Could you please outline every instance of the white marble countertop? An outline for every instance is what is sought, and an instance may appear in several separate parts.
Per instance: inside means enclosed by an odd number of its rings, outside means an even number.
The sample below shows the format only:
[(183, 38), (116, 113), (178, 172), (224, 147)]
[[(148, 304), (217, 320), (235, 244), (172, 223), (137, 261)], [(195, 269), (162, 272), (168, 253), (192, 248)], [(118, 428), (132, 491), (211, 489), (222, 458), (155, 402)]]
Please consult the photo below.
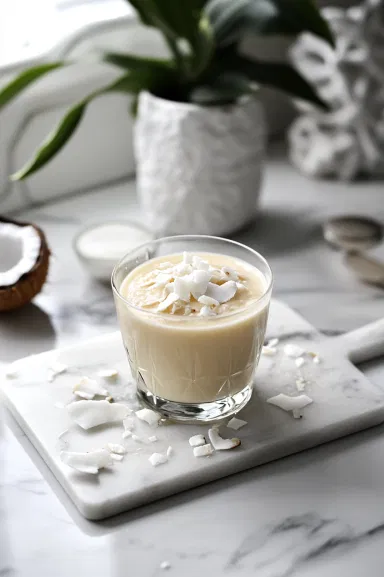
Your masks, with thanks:
[[(87, 522), (79, 516), (28, 441), (11, 421), (0, 427), (0, 577), (77, 577), (81, 574), (94, 577), (152, 577), (166, 573), (159, 566), (164, 560), (170, 563), (169, 574), (184, 577), (201, 576), (272, 577), (362, 577), (383, 577), (384, 554), (384, 425), (321, 447), (175, 496), (101, 523)], [(353, 213), (372, 215), (384, 221), (383, 183), (375, 182), (349, 185), (310, 181), (297, 174), (278, 154), (274, 154), (268, 165), (262, 214), (257, 222), (235, 238), (256, 248), (266, 255), (275, 271), (275, 295), (294, 307), (318, 328), (330, 334), (337, 334), (384, 316), (384, 291), (357, 283), (342, 266), (340, 254), (329, 250), (322, 241), (320, 224), (330, 214)], [(140, 217), (134, 198), (132, 183), (121, 183), (106, 190), (59, 201), (21, 213), (20, 218), (33, 220), (45, 230), (54, 256), (49, 282), (34, 304), (18, 312), (0, 317), (0, 363), (87, 338), (117, 328), (110, 289), (89, 279), (78, 263), (72, 249), (72, 238), (83, 225), (102, 220)], [(379, 385), (384, 376), (384, 359), (362, 367)], [(375, 253), (384, 259), (383, 245)]]

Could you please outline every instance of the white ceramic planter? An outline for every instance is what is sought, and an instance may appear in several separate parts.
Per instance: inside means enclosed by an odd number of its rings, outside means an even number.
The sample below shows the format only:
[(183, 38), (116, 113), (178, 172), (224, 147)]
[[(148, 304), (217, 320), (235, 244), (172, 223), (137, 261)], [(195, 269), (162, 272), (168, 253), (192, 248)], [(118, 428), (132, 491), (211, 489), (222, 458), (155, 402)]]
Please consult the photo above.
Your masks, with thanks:
[(220, 107), (203, 107), (187, 103), (178, 103), (158, 98), (147, 92), (140, 95), (134, 142), (137, 167), (137, 185), (139, 200), (149, 226), (156, 234), (201, 234), (224, 235), (241, 227), (252, 219), (257, 209), (265, 150), (265, 125), (262, 105), (255, 99), (247, 99), (232, 106)]

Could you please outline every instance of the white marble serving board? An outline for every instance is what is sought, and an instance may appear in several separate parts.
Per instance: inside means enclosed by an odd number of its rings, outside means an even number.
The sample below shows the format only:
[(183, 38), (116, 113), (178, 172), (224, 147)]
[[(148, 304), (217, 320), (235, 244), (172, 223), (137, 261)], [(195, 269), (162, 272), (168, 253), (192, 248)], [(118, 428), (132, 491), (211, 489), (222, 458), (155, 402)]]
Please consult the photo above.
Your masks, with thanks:
[[(241, 438), (242, 446), (234, 450), (217, 452), (209, 458), (195, 458), (188, 443), (188, 438), (197, 433), (207, 434), (208, 426), (169, 424), (152, 429), (145, 423), (137, 422), (135, 433), (146, 438), (156, 434), (159, 442), (139, 445), (130, 439), (122, 440), (123, 424), (100, 427), (87, 432), (71, 423), (64, 405), (73, 400), (72, 387), (81, 375), (95, 377), (101, 368), (116, 368), (119, 372), (119, 380), (107, 386), (116, 400), (123, 396), (129, 407), (138, 408), (131, 376), (119, 333), (103, 336), (83, 344), (26, 358), (19, 362), (17, 377), (2, 379), (2, 388), (7, 406), (82, 514), (89, 519), (101, 519), (155, 500), (288, 455), (363, 429), (384, 421), (384, 393), (370, 382), (348, 361), (346, 347), (352, 348), (355, 360), (383, 353), (384, 333), (382, 323), (378, 330), (369, 331), (363, 340), (356, 334), (350, 338), (327, 338), (317, 332), (296, 313), (280, 302), (272, 301), (268, 337), (280, 337), (279, 353), (274, 357), (262, 357), (257, 373), (253, 398), (239, 416), (249, 423), (237, 432), (221, 425), (221, 435)], [(79, 473), (63, 464), (59, 457), (60, 450), (84, 451), (103, 447), (108, 442), (125, 444), (129, 451), (122, 462), (116, 462), (112, 468), (100, 471), (98, 477)], [(266, 403), (266, 399), (279, 393), (298, 394), (296, 380), (301, 373), (309, 383), (304, 391), (315, 401), (305, 409), (302, 420), (293, 419), (292, 415)], [(321, 363), (315, 365), (309, 357), (299, 371), (293, 360), (283, 355), (282, 348), (286, 342), (296, 343), (320, 355)], [(168, 463), (154, 468), (147, 459), (152, 453), (165, 451), (171, 445), (174, 452)], [(52, 382), (48, 381), (49, 368), (54, 360), (67, 364), (70, 368)], [(67, 428), (69, 432), (59, 441), (58, 435)]]

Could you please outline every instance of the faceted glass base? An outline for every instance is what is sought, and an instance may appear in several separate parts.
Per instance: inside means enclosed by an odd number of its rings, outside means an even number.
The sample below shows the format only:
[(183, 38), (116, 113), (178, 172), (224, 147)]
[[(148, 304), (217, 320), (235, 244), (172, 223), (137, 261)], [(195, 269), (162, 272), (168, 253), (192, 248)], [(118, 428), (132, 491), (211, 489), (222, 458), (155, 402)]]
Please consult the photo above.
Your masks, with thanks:
[(251, 397), (253, 388), (252, 383), (239, 392), (232, 396), (211, 402), (205, 403), (182, 403), (171, 401), (158, 397), (147, 391), (138, 390), (139, 399), (149, 408), (157, 412), (166, 418), (175, 421), (181, 421), (186, 423), (215, 421), (229, 417), (241, 410), (247, 404)]

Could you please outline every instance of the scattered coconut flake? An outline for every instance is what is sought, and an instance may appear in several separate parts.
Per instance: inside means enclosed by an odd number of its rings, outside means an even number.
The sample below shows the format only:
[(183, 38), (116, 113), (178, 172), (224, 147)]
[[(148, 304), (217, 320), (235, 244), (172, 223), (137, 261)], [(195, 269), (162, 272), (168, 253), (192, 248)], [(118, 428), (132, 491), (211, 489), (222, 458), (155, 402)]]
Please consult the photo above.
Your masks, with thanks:
[(110, 453), (111, 458), (115, 461), (122, 461), (124, 457), (124, 455), (115, 453)]
[(209, 456), (213, 454), (213, 449), (211, 444), (207, 442), (207, 444), (199, 446), (194, 447), (193, 449), (193, 453), (195, 457), (204, 457)]
[(118, 403), (110, 403), (104, 400), (97, 401), (91, 400), (82, 400), (71, 403), (67, 407), (68, 413), (73, 420), (81, 427), (86, 430), (102, 424), (112, 423), (120, 420), (121, 421), (127, 416), (128, 410), (126, 406)]
[(301, 409), (293, 409), (292, 412), (293, 417), (296, 419), (300, 419), (302, 418), (302, 414)]
[(133, 417), (127, 416), (129, 417), (124, 418), (123, 423), (124, 429), (130, 431), (134, 430), (135, 426), (135, 422)]
[(115, 453), (120, 455), (124, 455), (126, 453), (126, 449), (123, 445), (114, 443), (107, 443), (106, 447), (111, 453)]
[(192, 447), (201, 446), (205, 444), (206, 444), (206, 440), (204, 436), (200, 434), (198, 434), (189, 438), (189, 445)]
[(157, 312), (163, 312), (166, 310), (179, 299), (178, 295), (172, 292), (159, 304), (157, 308)]
[(167, 455), (160, 453), (153, 453), (148, 459), (152, 466), (156, 467), (157, 466), (165, 463), (169, 460), (168, 459)]
[(277, 349), (269, 346), (263, 346), (261, 351), (262, 355), (267, 356), (275, 356), (277, 352)]
[(106, 449), (97, 450), (88, 452), (81, 452), (61, 451), (60, 456), (63, 463), (81, 472), (92, 474), (98, 474), (99, 469), (107, 467), (112, 465), (112, 459), (110, 454)]
[(228, 281), (220, 285), (209, 282), (206, 289), (205, 294), (219, 302), (221, 304), (226, 302), (233, 298), (236, 294), (237, 290), (236, 282), (232, 281)]
[(321, 361), (319, 356), (315, 355), (313, 358), (313, 363), (316, 364), (320, 364)]
[(108, 396), (108, 391), (101, 386), (96, 380), (86, 377), (82, 377), (79, 382), (74, 385), (73, 389), (73, 393), (78, 396), (88, 400), (92, 399), (96, 396)]
[(202, 307), (199, 313), (199, 316), (204, 317), (216, 316), (216, 314), (210, 307), (205, 305), (205, 306)]
[(299, 357), (295, 359), (295, 363), (298, 368), (301, 368), (305, 363), (305, 361), (303, 357)]
[(286, 344), (284, 348), (284, 354), (287, 356), (291, 358), (296, 358), (301, 357), (305, 354), (305, 350), (301, 347), (297, 345), (293, 344)]
[(174, 281), (174, 285), (173, 289), (179, 300), (186, 302), (190, 302), (190, 297), (191, 289), (193, 288), (191, 282), (188, 277), (177, 277)]
[(242, 282), (238, 282), (237, 280), (236, 285), (238, 290), (241, 290), (246, 288), (245, 286)]
[(158, 440), (157, 436), (155, 435), (151, 436), (148, 439), (148, 440), (150, 443), (157, 442)]
[(112, 379), (110, 380), (116, 379), (118, 375), (118, 371), (115, 369), (103, 369), (105, 370), (101, 370), (98, 372), (98, 376), (105, 379)]
[(54, 407), (59, 409), (63, 409), (65, 408), (65, 404), (61, 402), (55, 402)]
[(169, 446), (167, 449), (166, 454), (168, 458), (172, 456), (174, 451), (172, 446)]
[(216, 300), (208, 296), (204, 295), (202, 295), (198, 300), (201, 304), (209, 306), (219, 306), (219, 302)]
[(136, 416), (141, 420), (146, 422), (151, 426), (157, 426), (159, 422), (160, 417), (159, 414), (152, 410), (147, 408), (142, 409), (135, 412)]
[(165, 570), (167, 570), (171, 568), (171, 564), (167, 561), (162, 561), (160, 565), (160, 569)]
[(129, 430), (125, 430), (122, 434), (122, 439), (124, 439), (128, 438), (132, 436), (132, 432)]
[(208, 430), (208, 435), (211, 442), (215, 450), (227, 450), (232, 449), (240, 445), (241, 443), (240, 439), (236, 438), (230, 439), (225, 439), (220, 436), (218, 427), (214, 427)]
[(12, 379), (17, 378), (19, 373), (16, 367), (17, 366), (11, 365), (5, 370), (5, 377), (8, 379)]
[(235, 417), (233, 417), (227, 424), (226, 426), (229, 428), (236, 430), (238, 430), (244, 426), (247, 425), (247, 421), (242, 420)]
[(279, 343), (279, 339), (278, 338), (274, 338), (270, 340), (267, 345), (269, 347), (275, 348)]
[(224, 266), (223, 265), (222, 270), (229, 279), (233, 281), (238, 281), (238, 274), (235, 270), (230, 267), (226, 266)]
[(313, 402), (313, 400), (305, 394), (293, 397), (282, 393), (279, 394), (266, 400), (267, 404), (268, 403), (276, 406), (286, 411), (292, 411), (296, 409), (300, 410)]

